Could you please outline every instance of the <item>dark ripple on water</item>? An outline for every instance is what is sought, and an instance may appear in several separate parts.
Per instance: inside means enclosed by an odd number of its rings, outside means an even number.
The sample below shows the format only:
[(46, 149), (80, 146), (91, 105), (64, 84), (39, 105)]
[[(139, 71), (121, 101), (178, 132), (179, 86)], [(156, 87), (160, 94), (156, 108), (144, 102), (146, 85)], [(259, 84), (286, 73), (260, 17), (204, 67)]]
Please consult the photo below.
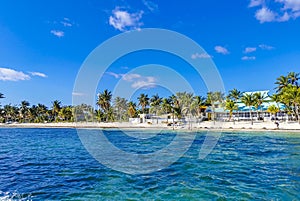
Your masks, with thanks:
[[(101, 165), (86, 152), (77, 136), (76, 130), (70, 129), (0, 129), (0, 200), (147, 200), (299, 200), (300, 180), (300, 134), (248, 133), (224, 133), (212, 153), (202, 161), (198, 159), (199, 149), (205, 137), (204, 133), (198, 133), (195, 141), (187, 153), (174, 164), (163, 170), (146, 175), (129, 175), (111, 170)], [(153, 152), (172, 140), (175, 135), (166, 133), (144, 141), (129, 138), (115, 131), (106, 131), (110, 138), (119, 137), (113, 141), (128, 151), (139, 153)]]

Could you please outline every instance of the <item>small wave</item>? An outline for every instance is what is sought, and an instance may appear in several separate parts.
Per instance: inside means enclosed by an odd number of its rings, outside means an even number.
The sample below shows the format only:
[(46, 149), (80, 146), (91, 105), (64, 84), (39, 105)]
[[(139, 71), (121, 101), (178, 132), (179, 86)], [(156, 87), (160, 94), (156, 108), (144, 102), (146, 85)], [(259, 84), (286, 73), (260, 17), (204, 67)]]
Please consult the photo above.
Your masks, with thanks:
[(16, 191), (12, 192), (4, 192), (0, 191), (0, 201), (32, 201), (31, 195), (29, 194), (30, 195), (21, 194)]

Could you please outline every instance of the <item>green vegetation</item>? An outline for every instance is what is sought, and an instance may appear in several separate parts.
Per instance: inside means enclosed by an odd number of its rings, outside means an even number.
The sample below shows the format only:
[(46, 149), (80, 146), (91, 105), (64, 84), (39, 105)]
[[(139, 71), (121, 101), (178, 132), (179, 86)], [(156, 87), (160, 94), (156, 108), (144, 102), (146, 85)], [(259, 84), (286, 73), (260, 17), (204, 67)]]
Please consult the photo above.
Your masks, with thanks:
[[(11, 122), (18, 122), (22, 123), (31, 122), (39, 123), (52, 122), (93, 121), (103, 122), (122, 121), (128, 121), (128, 119), (138, 117), (139, 114), (146, 114), (150, 113), (156, 116), (161, 115), (166, 115), (174, 121), (175, 117), (179, 119), (184, 118), (188, 120), (194, 118), (201, 120), (204, 118), (207, 107), (210, 107), (211, 111), (208, 117), (215, 122), (216, 118), (216, 109), (224, 108), (229, 115), (229, 121), (236, 119), (232, 118), (234, 113), (239, 117), (239, 109), (237, 104), (242, 101), (249, 110), (251, 122), (253, 125), (253, 107), (257, 108), (256, 109), (258, 120), (263, 120), (265, 116), (259, 116), (264, 114), (261, 107), (267, 100), (267, 94), (257, 93), (244, 93), (236, 89), (229, 91), (226, 100), (221, 92), (208, 92), (206, 98), (186, 92), (178, 92), (169, 97), (163, 98), (156, 94), (149, 98), (147, 94), (141, 94), (137, 99), (137, 104), (133, 101), (129, 101), (121, 97), (113, 97), (111, 91), (105, 90), (98, 94), (96, 104), (99, 107), (96, 109), (92, 106), (84, 104), (76, 106), (63, 106), (61, 102), (57, 100), (53, 100), (51, 108), (47, 108), (44, 104), (31, 105), (28, 101), (23, 101), (18, 105), (9, 105), (0, 106), (0, 123)], [(269, 106), (268, 112), (274, 115), (283, 112), (289, 114), (290, 120), (300, 121), (300, 98), (299, 73), (291, 72), (285, 76), (281, 76), (276, 79), (276, 92), (268, 98), (277, 104)], [(0, 93), (0, 100), (5, 98), (4, 94)], [(281, 103), (285, 107), (280, 107)]]

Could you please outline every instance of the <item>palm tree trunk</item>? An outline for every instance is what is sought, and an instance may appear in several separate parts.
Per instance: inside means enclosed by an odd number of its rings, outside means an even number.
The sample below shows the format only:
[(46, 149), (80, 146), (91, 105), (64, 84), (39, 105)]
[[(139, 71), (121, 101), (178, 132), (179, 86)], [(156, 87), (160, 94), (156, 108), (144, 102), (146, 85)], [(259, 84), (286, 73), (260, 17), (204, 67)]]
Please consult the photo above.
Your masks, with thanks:
[(253, 122), (252, 111), (250, 107), (250, 113), (251, 125), (253, 125)]
[(172, 114), (173, 121), (172, 125), (173, 127), (173, 131), (175, 126), (174, 123), (175, 125), (174, 118), (174, 108)]

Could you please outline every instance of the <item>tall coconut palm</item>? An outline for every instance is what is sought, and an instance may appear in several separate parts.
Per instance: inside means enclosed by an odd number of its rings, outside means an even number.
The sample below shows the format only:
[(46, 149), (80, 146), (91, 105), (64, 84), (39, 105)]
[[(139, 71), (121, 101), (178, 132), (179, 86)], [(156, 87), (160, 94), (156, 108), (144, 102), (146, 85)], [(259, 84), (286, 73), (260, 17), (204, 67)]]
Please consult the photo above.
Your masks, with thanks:
[[(179, 98), (175, 95), (173, 93), (173, 95), (169, 97), (169, 98), (171, 102), (173, 117), (175, 116), (179, 119), (180, 119), (182, 114), (181, 113), (181, 107), (179, 102)], [(173, 119), (174, 121), (174, 118)]]
[(41, 122), (45, 122), (47, 119), (47, 117), (48, 113), (47, 115), (48, 110), (46, 106), (44, 104), (40, 104), (40, 102), (36, 107), (35, 109), (37, 118), (37, 121)]
[(54, 117), (55, 122), (57, 120), (59, 119), (57, 119), (58, 115), (58, 114), (61, 109), (61, 102), (57, 100), (56, 100), (52, 102), (52, 113)]
[[(242, 96), (244, 94), (240, 91), (234, 88), (235, 89), (230, 90), (228, 96), (228, 98), (234, 101), (236, 105)], [(238, 117), (237, 117), (239, 121), (239, 109), (237, 105), (237, 112), (238, 116), (237, 114)]]
[(98, 96), (97, 105), (100, 106), (106, 116), (106, 121), (108, 121), (108, 117), (110, 112), (111, 105), (112, 93), (110, 91), (106, 90), (105, 89), (102, 93), (98, 94)]
[(127, 100), (125, 98), (117, 97), (114, 100), (114, 106), (113, 104), (114, 110), (115, 110), (117, 115), (116, 115), (118, 120), (121, 121), (123, 119), (125, 119), (128, 108)]
[(205, 98), (201, 96), (196, 96), (195, 95), (194, 100), (192, 104), (193, 106), (191, 107), (195, 108), (195, 114), (199, 117), (201, 116), (203, 107), (205, 106)]
[(221, 105), (224, 99), (224, 94), (220, 92), (208, 92), (207, 95), (207, 100), (206, 98), (207, 104), (211, 106), (212, 110), (213, 117), (212, 118), (215, 124), (215, 109), (217, 105), (217, 104)]
[(299, 76), (299, 73), (291, 72), (289, 72), (287, 78), (289, 79), (289, 83), (297, 87), (299, 86), (298, 83), (299, 78), (300, 80)]
[(194, 97), (192, 93), (184, 92), (178, 92), (180, 93), (176, 93), (176, 95), (178, 99), (181, 110), (181, 113), (186, 117), (188, 117), (189, 121), (188, 120), (189, 125), (189, 129), (191, 129), (192, 125), (192, 121), (191, 123), (192, 117), (192, 112), (196, 110), (196, 106), (194, 104), (193, 106)]
[[(4, 94), (0, 93), (0, 99), (6, 98), (4, 96)], [(0, 103), (1, 105), (1, 101)]]
[[(0, 93), (0, 99), (6, 98), (4, 96), (4, 94)], [(1, 113), (0, 114), (0, 118), (2, 116), (2, 112), (3, 113), (5, 112), (0, 110)], [(1, 101), (0, 103), (0, 109), (1, 107)]]
[(182, 114), (186, 116), (191, 115), (192, 111), (192, 105), (194, 98), (194, 97), (192, 93), (184, 92), (179, 92), (175, 94), (177, 95), (176, 96), (180, 106)]
[[(163, 98), (162, 101), (161, 108), (163, 113), (166, 114), (172, 113), (172, 106), (171, 102), (172, 103), (170, 99), (168, 98)], [(168, 122), (168, 117), (167, 119), (167, 124)]]
[(18, 117), (19, 110), (18, 107), (14, 106), (13, 106), (9, 104), (10, 105), (5, 105), (3, 109), (5, 115), (6, 121), (7, 122), (8, 122), (10, 118), (11, 121), (17, 121)]
[(274, 105), (270, 105), (268, 108), (268, 112), (269, 112), (275, 116), (275, 120), (276, 119), (276, 115), (279, 111), (279, 108), (278, 107)]
[(32, 105), (28, 110), (27, 119), (28, 117), (29, 122), (33, 122), (37, 123), (44, 122), (42, 121), (38, 118), (37, 111), (37, 107), (36, 105)]
[(136, 105), (134, 102), (130, 101), (128, 104), (128, 111), (127, 111), (130, 118), (134, 118), (136, 115), (137, 114)]
[(58, 115), (59, 115), (60, 119), (62, 119), (64, 121), (71, 121), (73, 118), (72, 107), (70, 106), (65, 106), (63, 107), (62, 107)]
[[(258, 108), (260, 108), (260, 111), (263, 116), (262, 107), (262, 105), (265, 101), (267, 97), (268, 97), (266, 93), (256, 92), (255, 94), (254, 92), (254, 96), (256, 103), (257, 107), (257, 111), (258, 113)], [(260, 117), (259, 113), (256, 114), (258, 114), (257, 116), (259, 120), (260, 118)], [(262, 118), (264, 122), (264, 115)]]
[(253, 107), (255, 103), (255, 99), (253, 94), (251, 92), (250, 94), (248, 93), (246, 94), (245, 94), (241, 97), (241, 101), (247, 106), (249, 107), (250, 117), (251, 121), (251, 125), (253, 125), (252, 110), (252, 105)]
[[(279, 94), (274, 93), (274, 94), (270, 96), (271, 101), (275, 102), (279, 111), (277, 112), (281, 112), (279, 104), (281, 101), (281, 95)], [(282, 119), (283, 121), (283, 117), (282, 115)]]
[(297, 121), (298, 119), (300, 124), (300, 121), (299, 115), (300, 103), (300, 88), (299, 88), (295, 86), (287, 86), (289, 87), (284, 88), (282, 92), (282, 99), (285, 105), (289, 106), (291, 107), (296, 118)]
[[(150, 112), (154, 112), (155, 116), (159, 115), (158, 114), (160, 110), (160, 108), (162, 101), (162, 99), (158, 96), (160, 95), (156, 94), (155, 95), (154, 94), (150, 100)], [(157, 123), (158, 125), (158, 118), (156, 117)]]
[[(236, 103), (232, 100), (231, 99), (227, 99), (225, 105), (225, 109), (229, 111), (229, 121), (231, 120), (233, 113), (233, 111), (238, 109), (238, 107)], [(233, 123), (235, 123), (234, 119), (233, 118)]]
[(25, 120), (26, 122), (26, 118), (28, 114), (29, 110), (29, 105), (30, 105), (28, 101), (22, 101), (19, 109), (20, 119), (20, 120), (24, 122)]
[(142, 108), (142, 113), (145, 114), (146, 112), (146, 108), (149, 104), (149, 98), (147, 94), (142, 93), (138, 98), (139, 104)]
[(287, 87), (289, 83), (289, 78), (286, 76), (281, 76), (277, 78), (275, 84), (279, 86), (276, 87), (276, 92), (281, 92), (283, 88)]
[(175, 121), (175, 117), (176, 115), (177, 119), (181, 119), (181, 109), (178, 98), (177, 96), (173, 94), (173, 95), (169, 97), (170, 103), (171, 103), (172, 113), (172, 121), (173, 129), (174, 131)]

